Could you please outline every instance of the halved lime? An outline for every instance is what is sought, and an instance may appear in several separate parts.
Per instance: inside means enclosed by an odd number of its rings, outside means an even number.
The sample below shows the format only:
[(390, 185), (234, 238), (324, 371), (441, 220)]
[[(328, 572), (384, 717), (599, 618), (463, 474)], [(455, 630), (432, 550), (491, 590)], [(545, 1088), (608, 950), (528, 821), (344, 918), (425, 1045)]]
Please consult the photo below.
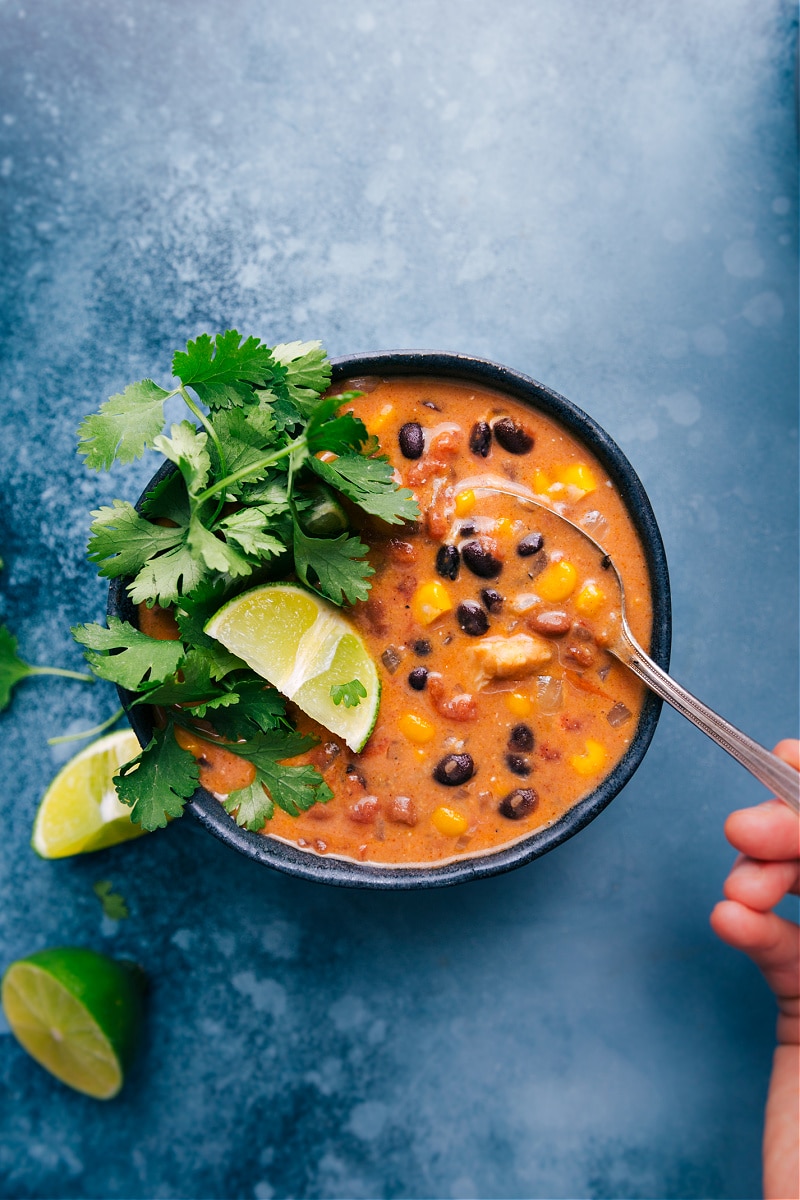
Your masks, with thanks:
[(68, 1086), (98, 1099), (110, 1099), (118, 1093), (124, 1081), (124, 1073), (134, 1050), (141, 1021), (144, 974), (136, 964), (115, 961), (89, 949), (64, 947), (41, 951), (11, 964), (2, 980), (2, 1006), (12, 1032), (27, 1052), (42, 1066)]
[[(370, 736), (377, 717), (381, 687), (376, 666), (355, 628), (337, 608), (298, 585), (277, 583), (256, 587), (228, 602), (206, 623), (205, 632), (222, 644), (327, 729), (340, 736), (355, 753), (361, 750)], [(358, 680), (367, 692), (356, 706), (335, 705), (330, 689)]]
[(54, 859), (101, 849), (140, 836), (145, 830), (130, 821), (131, 809), (119, 801), (112, 780), (121, 765), (136, 757), (141, 749), (135, 734), (128, 729), (106, 735), (87, 746), (61, 769), (48, 788), (41, 802), (35, 818), (31, 843), (35, 851), (44, 858)]

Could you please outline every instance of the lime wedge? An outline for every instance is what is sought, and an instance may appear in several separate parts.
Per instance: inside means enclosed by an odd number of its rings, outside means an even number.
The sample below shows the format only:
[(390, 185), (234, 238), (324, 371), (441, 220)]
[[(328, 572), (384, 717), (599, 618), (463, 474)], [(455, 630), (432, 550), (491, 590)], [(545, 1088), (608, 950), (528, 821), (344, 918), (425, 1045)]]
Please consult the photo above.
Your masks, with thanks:
[[(253, 589), (228, 602), (206, 623), (205, 632), (222, 644), (332, 733), (339, 735), (355, 753), (361, 750), (370, 736), (377, 717), (381, 690), (377, 669), (357, 631), (338, 609), (305, 589), (293, 584), (268, 584)], [(330, 688), (347, 684), (357, 679), (367, 692), (356, 706), (334, 705)]]
[(40, 952), (11, 964), (2, 980), (2, 1007), (12, 1032), (26, 1051), (42, 1066), (68, 1086), (98, 1099), (109, 1099), (119, 1093), (136, 1041), (141, 1020), (144, 975), (135, 964), (115, 961), (93, 951), (80, 948), (58, 948)]
[(132, 730), (123, 730), (105, 736), (86, 747), (66, 764), (52, 781), (41, 802), (34, 823), (31, 845), (39, 855), (48, 859), (60, 858), (104, 848), (140, 836), (145, 830), (130, 821), (131, 809), (119, 801), (112, 780), (121, 765), (136, 757), (140, 750), (138, 741)]

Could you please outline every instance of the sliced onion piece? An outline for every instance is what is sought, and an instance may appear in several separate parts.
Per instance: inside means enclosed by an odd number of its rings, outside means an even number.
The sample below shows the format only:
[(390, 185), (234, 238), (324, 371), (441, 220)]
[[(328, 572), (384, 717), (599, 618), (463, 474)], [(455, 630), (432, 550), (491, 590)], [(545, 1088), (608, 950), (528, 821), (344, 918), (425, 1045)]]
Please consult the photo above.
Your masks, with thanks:
[(536, 681), (536, 686), (538, 705), (541, 712), (546, 715), (551, 715), (559, 711), (563, 705), (563, 684), (561, 679), (551, 676), (537, 676)]

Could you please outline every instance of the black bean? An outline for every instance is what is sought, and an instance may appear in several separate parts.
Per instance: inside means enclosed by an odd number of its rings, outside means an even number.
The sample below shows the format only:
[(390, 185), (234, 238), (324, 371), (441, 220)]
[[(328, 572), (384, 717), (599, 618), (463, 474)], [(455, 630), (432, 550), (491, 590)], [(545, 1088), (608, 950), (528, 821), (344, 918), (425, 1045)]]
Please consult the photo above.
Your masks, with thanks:
[(519, 455), (528, 453), (532, 449), (534, 442), (533, 436), (509, 417), (504, 417), (494, 422), (492, 429), (495, 437), (502, 447), (511, 453)]
[(531, 771), (531, 767), (529, 762), (524, 756), (519, 754), (510, 753), (506, 755), (506, 765), (511, 772), (522, 777), (527, 777)]
[(487, 632), (489, 625), (488, 618), (485, 611), (476, 601), (462, 601), (457, 608), (457, 620), (462, 630), (470, 636), (479, 636)]
[(504, 596), (495, 589), (486, 587), (482, 589), (480, 593), (481, 599), (487, 610), (491, 613), (496, 613), (500, 611), (504, 602)]
[(485, 421), (477, 421), (473, 427), (470, 436), (469, 443), (469, 447), (472, 453), (485, 458), (489, 455), (492, 431), (490, 425)]
[(470, 537), (476, 533), (476, 526), (471, 522), (465, 522), (459, 526), (459, 535), (466, 537)]
[(447, 786), (459, 786), (465, 783), (473, 776), (475, 768), (471, 755), (464, 753), (448, 755), (441, 759), (434, 769), (433, 778), (438, 782)]
[(529, 726), (523, 723), (520, 723), (512, 728), (509, 738), (509, 745), (513, 747), (517, 750), (530, 751), (534, 748), (534, 736), (532, 731)]
[(412, 642), (412, 648), (415, 654), (421, 657), (426, 657), (432, 652), (432, 644), (426, 639), (420, 639)]
[(478, 540), (465, 543), (461, 549), (463, 560), (472, 573), (482, 578), (496, 578), (502, 570), (502, 563)]
[(356, 768), (354, 764), (347, 764), (345, 772), (348, 778), (353, 781), (358, 782), (362, 787), (366, 788), (366, 782), (365, 778)]
[(416, 667), (409, 673), (408, 680), (409, 685), (416, 691), (424, 690), (426, 686), (428, 677), (428, 670), (424, 667)]
[(527, 557), (533, 555), (541, 550), (544, 544), (544, 539), (542, 534), (538, 532), (533, 532), (526, 535), (520, 542), (517, 547), (517, 552), (520, 557)]
[(538, 798), (534, 789), (524, 788), (526, 789), (517, 789), (508, 794), (499, 804), (498, 810), (501, 815), (509, 819), (516, 820), (529, 815), (535, 810)]
[(422, 428), (418, 422), (408, 422), (401, 427), (398, 437), (400, 449), (405, 459), (419, 459), (423, 453), (424, 445), (424, 440)]
[(436, 568), (437, 572), (441, 577), (452, 580), (455, 580), (458, 576), (460, 564), (460, 554), (458, 548), (453, 545), (443, 544), (437, 552), (436, 559)]

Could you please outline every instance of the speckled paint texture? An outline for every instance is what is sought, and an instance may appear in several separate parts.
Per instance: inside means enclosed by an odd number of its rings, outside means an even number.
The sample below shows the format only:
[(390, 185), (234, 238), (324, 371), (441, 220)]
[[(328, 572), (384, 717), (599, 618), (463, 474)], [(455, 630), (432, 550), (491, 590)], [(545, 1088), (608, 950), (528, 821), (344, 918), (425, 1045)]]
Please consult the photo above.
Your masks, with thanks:
[[(28, 661), (80, 667), (68, 625), (101, 617), (106, 593), (83, 556), (90, 508), (138, 493), (156, 459), (105, 476), (86, 473), (75, 454), (75, 426), (110, 393), (147, 374), (165, 380), (171, 354), (188, 336), (233, 325), (269, 341), (320, 337), (331, 354), (413, 346), (485, 355), (538, 378), (589, 411), (621, 445), (645, 483), (664, 536), (674, 588), (674, 675), (766, 744), (797, 729), (797, 308), (796, 7), (781, 0), (700, 0), (522, 2), (251, 0), (0, 0), (0, 382), (2, 474), (0, 609)], [(0, 722), (0, 967), (44, 945), (83, 944), (138, 959), (151, 979), (145, 1046), (120, 1097), (106, 1106), (65, 1090), (38, 1068), (0, 1026), (0, 1194), (11, 1197), (752, 1197), (758, 1194), (760, 1125), (773, 1036), (773, 1001), (751, 964), (713, 939), (707, 920), (732, 857), (720, 828), (728, 810), (762, 799), (762, 788), (683, 720), (666, 710), (638, 775), (592, 826), (548, 856), (512, 874), (442, 892), (379, 894), (325, 888), (275, 874), (230, 852), (189, 818), (133, 844), (72, 861), (40, 862), (28, 847), (32, 818), (44, 787), (71, 751), (45, 739), (104, 719), (117, 703), (112, 688), (43, 679), (24, 682)], [(104, 878), (127, 899), (129, 918), (105, 919), (91, 885)]]

